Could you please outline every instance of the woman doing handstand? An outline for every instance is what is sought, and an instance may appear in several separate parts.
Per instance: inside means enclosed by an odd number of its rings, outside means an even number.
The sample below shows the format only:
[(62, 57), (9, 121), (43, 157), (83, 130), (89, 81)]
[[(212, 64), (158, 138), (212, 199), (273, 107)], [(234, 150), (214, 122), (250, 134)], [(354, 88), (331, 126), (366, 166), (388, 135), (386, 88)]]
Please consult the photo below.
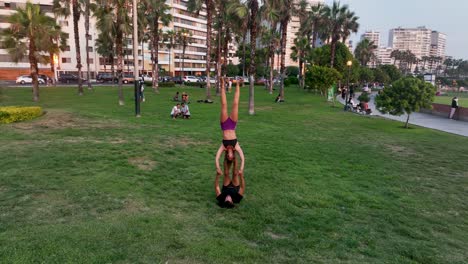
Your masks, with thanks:
[[(222, 198), (218, 195), (222, 194), (225, 196), (226, 202), (232, 204), (232, 196), (233, 192), (229, 188), (231, 185), (240, 195), (239, 176), (241, 179), (241, 184), (243, 184), (244, 154), (237, 140), (236, 133), (235, 131), (238, 119), (238, 111), (240, 92), (240, 87), (236, 86), (231, 113), (228, 117), (226, 93), (225, 89), (221, 89), (221, 113), (220, 117), (221, 129), (223, 133), (223, 140), (216, 154), (216, 166), (217, 174), (215, 182), (217, 184), (219, 176), (223, 174), (223, 172), (220, 167), (219, 160), (222, 153), (225, 152), (224, 167), (224, 171), (223, 190), (230, 190), (225, 192), (219, 191), (219, 185), (215, 190), (218, 198)], [(239, 170), (237, 170), (237, 161), (235, 156), (235, 152), (238, 153), (241, 160), (241, 164)], [(232, 163), (233, 175), (232, 180), (229, 176), (229, 173)], [(244, 188), (242, 188), (242, 197)]]

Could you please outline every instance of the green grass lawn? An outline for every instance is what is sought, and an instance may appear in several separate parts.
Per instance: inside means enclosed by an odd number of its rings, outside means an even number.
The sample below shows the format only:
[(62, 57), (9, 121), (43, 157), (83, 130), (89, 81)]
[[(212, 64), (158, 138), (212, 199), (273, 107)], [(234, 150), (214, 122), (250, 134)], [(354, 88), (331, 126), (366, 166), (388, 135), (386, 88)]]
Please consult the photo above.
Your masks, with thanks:
[(435, 96), (435, 100), (434, 101), (435, 103), (451, 105), (452, 101), (452, 99), (455, 95), (456, 96), (459, 98), (458, 104), (459, 102), (459, 106), (468, 108), (468, 94), (452, 93), (451, 93), (445, 96)]
[[(215, 173), (214, 156), (221, 141), (218, 98), (214, 104), (199, 104), (194, 101), (203, 98), (204, 90), (197, 88), (177, 89), (190, 93), (192, 120), (173, 120), (169, 118), (175, 88), (163, 88), (158, 96), (147, 89), (141, 119), (134, 118), (131, 88), (125, 90), (126, 106), (118, 107), (116, 88), (99, 87), (79, 98), (72, 88), (41, 88), (41, 103), (48, 114), (33, 121), (0, 126), (0, 263), (344, 263), (466, 263), (468, 256), (468, 138), (423, 128), (403, 129), (401, 123), (343, 112), (341, 107), (332, 107), (321, 98), (293, 87), (286, 89), (286, 104), (273, 104), (276, 94), (270, 95), (260, 88), (255, 91), (256, 115), (247, 115), (248, 89), (242, 91), (237, 135), (246, 157), (246, 193), (241, 205), (232, 210), (219, 208), (215, 202), (213, 183)], [(32, 105), (30, 88), (4, 88), (0, 97), (0, 105)]]

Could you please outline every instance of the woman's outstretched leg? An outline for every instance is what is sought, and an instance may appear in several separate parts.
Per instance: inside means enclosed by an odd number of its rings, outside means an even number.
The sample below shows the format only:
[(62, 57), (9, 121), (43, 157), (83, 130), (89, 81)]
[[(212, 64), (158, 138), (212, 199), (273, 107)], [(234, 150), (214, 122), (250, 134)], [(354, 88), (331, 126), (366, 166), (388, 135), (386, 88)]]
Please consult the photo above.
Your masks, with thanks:
[[(221, 110), (220, 121), (221, 123), (227, 120), (228, 116), (227, 107), (227, 103), (226, 94), (224, 89), (220, 89), (221, 95)], [(220, 85), (222, 84), (217, 84)]]
[(238, 120), (238, 112), (240, 93), (240, 85), (236, 84), (236, 88), (233, 101), (232, 108), (231, 112), (230, 117), (234, 122), (237, 122)]

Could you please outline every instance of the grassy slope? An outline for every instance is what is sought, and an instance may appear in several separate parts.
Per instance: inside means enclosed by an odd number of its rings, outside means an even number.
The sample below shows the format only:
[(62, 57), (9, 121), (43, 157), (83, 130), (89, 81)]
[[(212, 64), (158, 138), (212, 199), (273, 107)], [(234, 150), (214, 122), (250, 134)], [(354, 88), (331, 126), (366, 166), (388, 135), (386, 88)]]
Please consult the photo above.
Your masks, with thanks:
[[(400, 123), (345, 113), (324, 103), (322, 99), (292, 88), (286, 91), (287, 104), (272, 104), (274, 98), (258, 88), (256, 96), (257, 116), (247, 116), (247, 89), (242, 92), (238, 137), (246, 156), (247, 195), (241, 205), (233, 210), (221, 209), (215, 205), (212, 183), (214, 176), (214, 155), (221, 140), (219, 125), (219, 104), (190, 104), (193, 120), (170, 120), (171, 98), (176, 89), (164, 88), (159, 96), (146, 91), (147, 102), (143, 104), (143, 118), (134, 119), (130, 88), (126, 92), (126, 107), (117, 106), (117, 91), (112, 88), (99, 88), (79, 98), (70, 88), (46, 88), (41, 91), (41, 104), (49, 113), (38, 120), (17, 124), (0, 126), (0, 257), (3, 262), (57, 262), (107, 263), (111, 262), (228, 263), (232, 262), (323, 263), (351, 262), (359, 263), (463, 263), (468, 257), (468, 208), (466, 196), (468, 183), (468, 142), (465, 138), (423, 128), (401, 129)], [(4, 89), (0, 105), (30, 105), (30, 89)], [(203, 89), (187, 88), (192, 101), (202, 97)], [(141, 168), (131, 164), (140, 162)]]

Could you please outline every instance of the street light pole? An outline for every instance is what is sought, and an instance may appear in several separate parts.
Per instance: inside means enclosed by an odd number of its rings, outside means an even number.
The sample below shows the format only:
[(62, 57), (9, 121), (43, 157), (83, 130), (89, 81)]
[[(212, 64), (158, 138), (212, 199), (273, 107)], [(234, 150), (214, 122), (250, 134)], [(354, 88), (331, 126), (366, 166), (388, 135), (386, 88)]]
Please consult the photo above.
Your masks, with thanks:
[(347, 61), (348, 72), (347, 79), (347, 87), (344, 106), (344, 111), (347, 111), (348, 107), (348, 102), (350, 87), (349, 81), (350, 77), (350, 73), (352, 64), (352, 61), (351, 60)]
[(138, 70), (138, 31), (137, 10), (137, 0), (133, 0), (133, 47), (134, 69), (134, 83), (135, 105), (135, 111), (136, 117), (140, 117), (140, 94), (141, 94), (138, 77), (139, 77)]

